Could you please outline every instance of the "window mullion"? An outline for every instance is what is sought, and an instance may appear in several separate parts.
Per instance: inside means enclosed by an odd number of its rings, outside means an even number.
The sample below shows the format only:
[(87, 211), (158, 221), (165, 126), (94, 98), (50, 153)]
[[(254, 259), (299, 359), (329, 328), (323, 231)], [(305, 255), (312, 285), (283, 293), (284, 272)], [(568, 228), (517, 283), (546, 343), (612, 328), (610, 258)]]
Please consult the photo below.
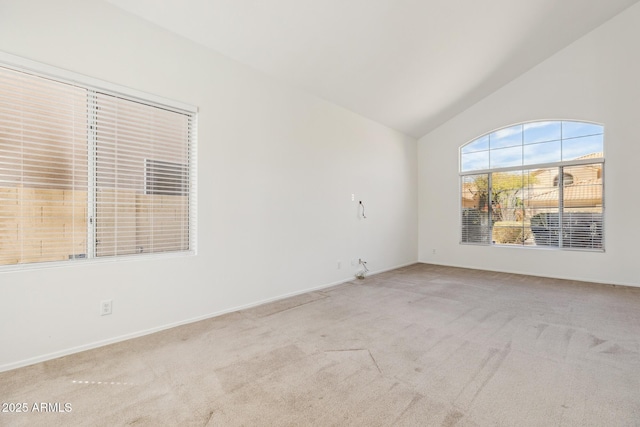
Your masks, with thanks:
[(564, 205), (564, 167), (558, 167), (558, 178), (559, 176), (558, 191), (559, 196), (558, 205), (558, 225), (559, 229), (558, 241), (559, 248), (563, 248), (564, 223), (563, 219)]
[(97, 152), (96, 148), (97, 130), (97, 107), (96, 92), (92, 90), (88, 90), (88, 103), (87, 114), (88, 118), (87, 147), (88, 172), (87, 187), (87, 258), (93, 258), (96, 256), (96, 211), (96, 172)]
[(490, 246), (493, 242), (493, 199), (492, 194), (493, 192), (492, 173), (488, 173), (488, 180), (487, 178), (488, 186), (488, 225), (489, 235), (488, 237)]

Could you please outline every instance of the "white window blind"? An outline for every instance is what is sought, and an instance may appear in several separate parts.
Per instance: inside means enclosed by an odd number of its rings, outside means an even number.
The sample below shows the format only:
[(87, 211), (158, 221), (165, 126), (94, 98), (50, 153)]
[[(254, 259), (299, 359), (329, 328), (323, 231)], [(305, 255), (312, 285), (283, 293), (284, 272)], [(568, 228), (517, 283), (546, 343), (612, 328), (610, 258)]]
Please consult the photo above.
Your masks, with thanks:
[(0, 67), (0, 264), (17, 264), (35, 262), (64, 260), (87, 252), (87, 91), (84, 89)]
[(91, 87), (0, 66), (0, 264), (7, 265), (170, 252), (195, 252), (196, 217), (195, 180), (195, 113), (132, 98)]
[[(96, 255), (102, 256), (189, 250), (190, 226), (188, 189), (189, 141), (191, 121), (187, 115), (99, 93), (96, 96), (97, 111), (96, 116)], [(150, 185), (155, 191), (146, 191)], [(151, 174), (149, 164), (153, 165)]]

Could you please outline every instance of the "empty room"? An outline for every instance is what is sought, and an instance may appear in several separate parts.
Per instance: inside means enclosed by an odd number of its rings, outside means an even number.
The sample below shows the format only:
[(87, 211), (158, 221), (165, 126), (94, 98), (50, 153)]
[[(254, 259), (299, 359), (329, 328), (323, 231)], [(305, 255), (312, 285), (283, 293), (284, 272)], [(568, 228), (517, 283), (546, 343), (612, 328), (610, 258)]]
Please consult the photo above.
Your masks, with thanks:
[(0, 426), (232, 426), (236, 425), (489, 426), (636, 426), (640, 424), (640, 207), (634, 172), (640, 160), (640, 3), (636, 0), (423, 0), (209, 0), (0, 0)]

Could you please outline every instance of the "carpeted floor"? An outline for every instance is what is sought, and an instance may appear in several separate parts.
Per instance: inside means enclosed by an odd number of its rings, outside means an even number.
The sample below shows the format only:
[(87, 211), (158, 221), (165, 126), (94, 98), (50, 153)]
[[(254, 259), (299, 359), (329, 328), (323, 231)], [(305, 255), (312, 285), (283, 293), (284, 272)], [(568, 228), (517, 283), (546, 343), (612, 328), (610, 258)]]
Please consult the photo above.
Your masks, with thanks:
[[(28, 413), (0, 413), (0, 425), (5, 426), (163, 426), (306, 425), (425, 426), (640, 426), (640, 288), (629, 288), (418, 264), (326, 289), (9, 372), (0, 373), (1, 402), (28, 402)], [(35, 412), (32, 405), (37, 402), (58, 403), (58, 411), (70, 403), (70, 412)]]

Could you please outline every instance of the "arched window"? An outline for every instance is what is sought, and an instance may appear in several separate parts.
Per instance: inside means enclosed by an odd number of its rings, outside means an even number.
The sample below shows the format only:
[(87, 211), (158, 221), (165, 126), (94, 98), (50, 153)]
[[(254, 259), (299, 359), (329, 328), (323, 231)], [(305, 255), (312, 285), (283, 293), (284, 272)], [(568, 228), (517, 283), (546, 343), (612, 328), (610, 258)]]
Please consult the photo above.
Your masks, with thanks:
[[(573, 176), (570, 174), (565, 172), (564, 174), (563, 172), (563, 186), (567, 186), (573, 184)], [(555, 187), (559, 186), (559, 181), (560, 175), (558, 175), (554, 178), (553, 185)]]
[(604, 129), (602, 125), (576, 121), (538, 121), (520, 124), (500, 129), (477, 138), (462, 146), (460, 152), (461, 198), (461, 243), (515, 245), (603, 250), (603, 213)]

